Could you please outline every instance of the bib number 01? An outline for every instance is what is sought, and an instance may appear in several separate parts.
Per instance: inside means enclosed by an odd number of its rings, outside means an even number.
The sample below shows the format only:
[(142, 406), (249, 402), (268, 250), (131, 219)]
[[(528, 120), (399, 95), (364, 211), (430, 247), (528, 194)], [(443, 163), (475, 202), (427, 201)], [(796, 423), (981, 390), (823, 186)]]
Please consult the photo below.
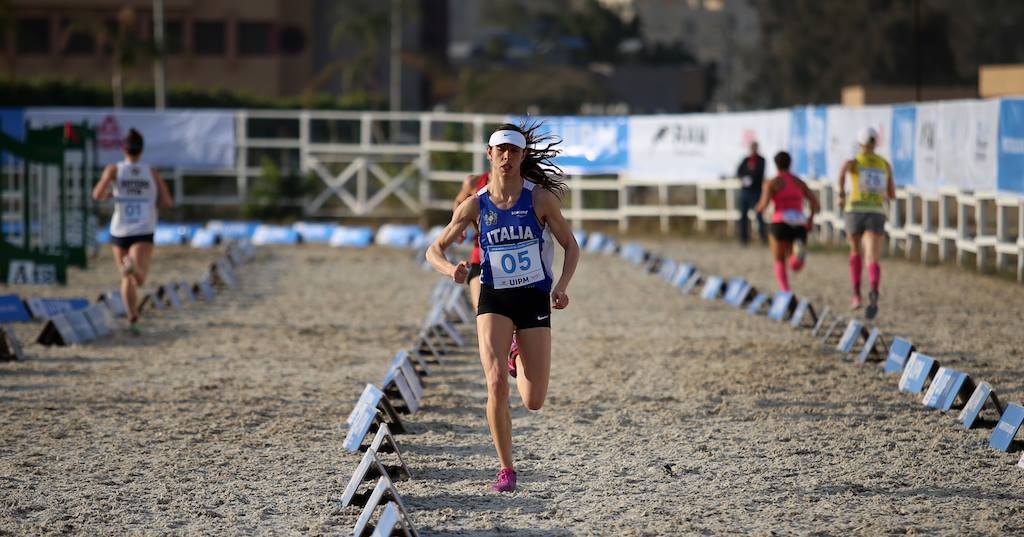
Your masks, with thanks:
[(507, 245), (496, 245), (488, 248), (488, 259), (491, 269), (494, 289), (522, 287), (544, 280), (545, 275), (540, 256), (539, 239)]
[(143, 222), (143, 204), (139, 202), (128, 202), (122, 204), (121, 208), (122, 210), (123, 221), (126, 223), (133, 224)]

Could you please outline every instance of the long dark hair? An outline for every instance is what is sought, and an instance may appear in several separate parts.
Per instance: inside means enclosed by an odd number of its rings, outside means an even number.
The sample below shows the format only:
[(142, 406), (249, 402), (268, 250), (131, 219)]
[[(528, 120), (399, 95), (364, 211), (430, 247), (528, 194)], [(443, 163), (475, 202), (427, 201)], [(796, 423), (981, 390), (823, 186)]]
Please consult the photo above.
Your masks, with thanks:
[(556, 147), (561, 144), (562, 140), (549, 132), (542, 131), (543, 123), (539, 121), (530, 122), (525, 120), (518, 125), (508, 123), (500, 125), (496, 130), (510, 130), (519, 132), (525, 136), (527, 146), (524, 150), (524, 156), (520, 171), (522, 177), (552, 192), (561, 198), (569, 191), (563, 180), (564, 172), (560, 167), (553, 163), (553, 159), (562, 151)]

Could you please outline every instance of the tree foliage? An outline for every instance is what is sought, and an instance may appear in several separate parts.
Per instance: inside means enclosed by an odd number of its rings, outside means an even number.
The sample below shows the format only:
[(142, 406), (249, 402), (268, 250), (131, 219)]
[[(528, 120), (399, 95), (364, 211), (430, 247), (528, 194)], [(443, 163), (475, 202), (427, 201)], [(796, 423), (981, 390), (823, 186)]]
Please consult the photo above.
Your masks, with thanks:
[(986, 0), (982, 2), (966, 2), (959, 0), (870, 0), (853, 2), (844, 0), (753, 0), (760, 18), (761, 41), (752, 58), (759, 72), (746, 93), (746, 99), (752, 107), (835, 102), (843, 86), (857, 84), (906, 85), (970, 85), (976, 83), (978, 67), (983, 64), (1024, 61), (1024, 40), (1020, 37), (1024, 22), (1024, 2), (1017, 0)]

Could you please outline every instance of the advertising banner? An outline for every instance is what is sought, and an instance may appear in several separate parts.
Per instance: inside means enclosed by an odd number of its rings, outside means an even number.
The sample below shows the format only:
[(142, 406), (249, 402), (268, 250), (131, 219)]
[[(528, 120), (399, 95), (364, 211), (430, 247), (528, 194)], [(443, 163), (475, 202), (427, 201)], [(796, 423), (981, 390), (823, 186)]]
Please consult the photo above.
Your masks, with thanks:
[(1024, 97), (1015, 99), (1004, 99), (999, 102), (998, 154), (998, 180), (997, 185), (999, 190), (1024, 194)]
[(628, 167), (628, 156), (629, 122), (627, 118), (614, 116), (598, 117), (549, 116), (532, 118), (543, 122), (543, 128), (538, 132), (554, 134), (563, 141), (557, 148), (561, 150), (561, 154), (554, 161), (566, 174), (574, 175), (616, 174)]
[(916, 126), (916, 108), (912, 106), (897, 106), (893, 110), (892, 141), (891, 145), (892, 165), (894, 180), (898, 186), (913, 186), (915, 178), (914, 171), (914, 157)]
[(173, 110), (162, 112), (127, 109), (120, 110), (97, 108), (26, 108), (25, 116), (31, 127), (36, 128), (85, 121), (97, 129), (100, 163), (110, 163), (122, 160), (121, 143), (130, 128), (138, 130), (145, 138), (144, 162), (159, 167), (177, 167), (197, 169), (221, 169), (234, 167), (235, 139), (235, 126), (234, 113), (227, 111), (193, 110)]
[(646, 116), (630, 117), (629, 160), (629, 174), (631, 179), (678, 183), (694, 183), (716, 181), (734, 176), (739, 162), (748, 153), (751, 142), (758, 141), (760, 153), (768, 160), (766, 175), (775, 174), (772, 158), (777, 151), (790, 149), (791, 112), (787, 110), (723, 114), (705, 114)]

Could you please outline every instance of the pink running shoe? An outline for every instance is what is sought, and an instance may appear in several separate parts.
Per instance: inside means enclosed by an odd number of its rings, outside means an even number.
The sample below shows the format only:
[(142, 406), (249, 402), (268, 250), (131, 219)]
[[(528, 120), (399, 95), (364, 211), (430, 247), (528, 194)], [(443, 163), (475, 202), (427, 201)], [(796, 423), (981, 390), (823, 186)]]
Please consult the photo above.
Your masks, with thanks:
[(789, 265), (791, 270), (795, 273), (800, 271), (804, 266), (804, 261), (795, 255), (794, 255), (789, 258)]
[(850, 310), (856, 310), (860, 308), (862, 304), (861, 295), (853, 295), (851, 299), (851, 303)]
[(509, 373), (513, 378), (517, 378), (517, 367), (516, 360), (519, 355), (519, 350), (517, 340), (514, 333), (507, 361), (507, 365)]
[(491, 490), (495, 492), (511, 492), (515, 490), (517, 482), (516, 472), (509, 468), (502, 468), (496, 475), (496, 482), (492, 485)]

